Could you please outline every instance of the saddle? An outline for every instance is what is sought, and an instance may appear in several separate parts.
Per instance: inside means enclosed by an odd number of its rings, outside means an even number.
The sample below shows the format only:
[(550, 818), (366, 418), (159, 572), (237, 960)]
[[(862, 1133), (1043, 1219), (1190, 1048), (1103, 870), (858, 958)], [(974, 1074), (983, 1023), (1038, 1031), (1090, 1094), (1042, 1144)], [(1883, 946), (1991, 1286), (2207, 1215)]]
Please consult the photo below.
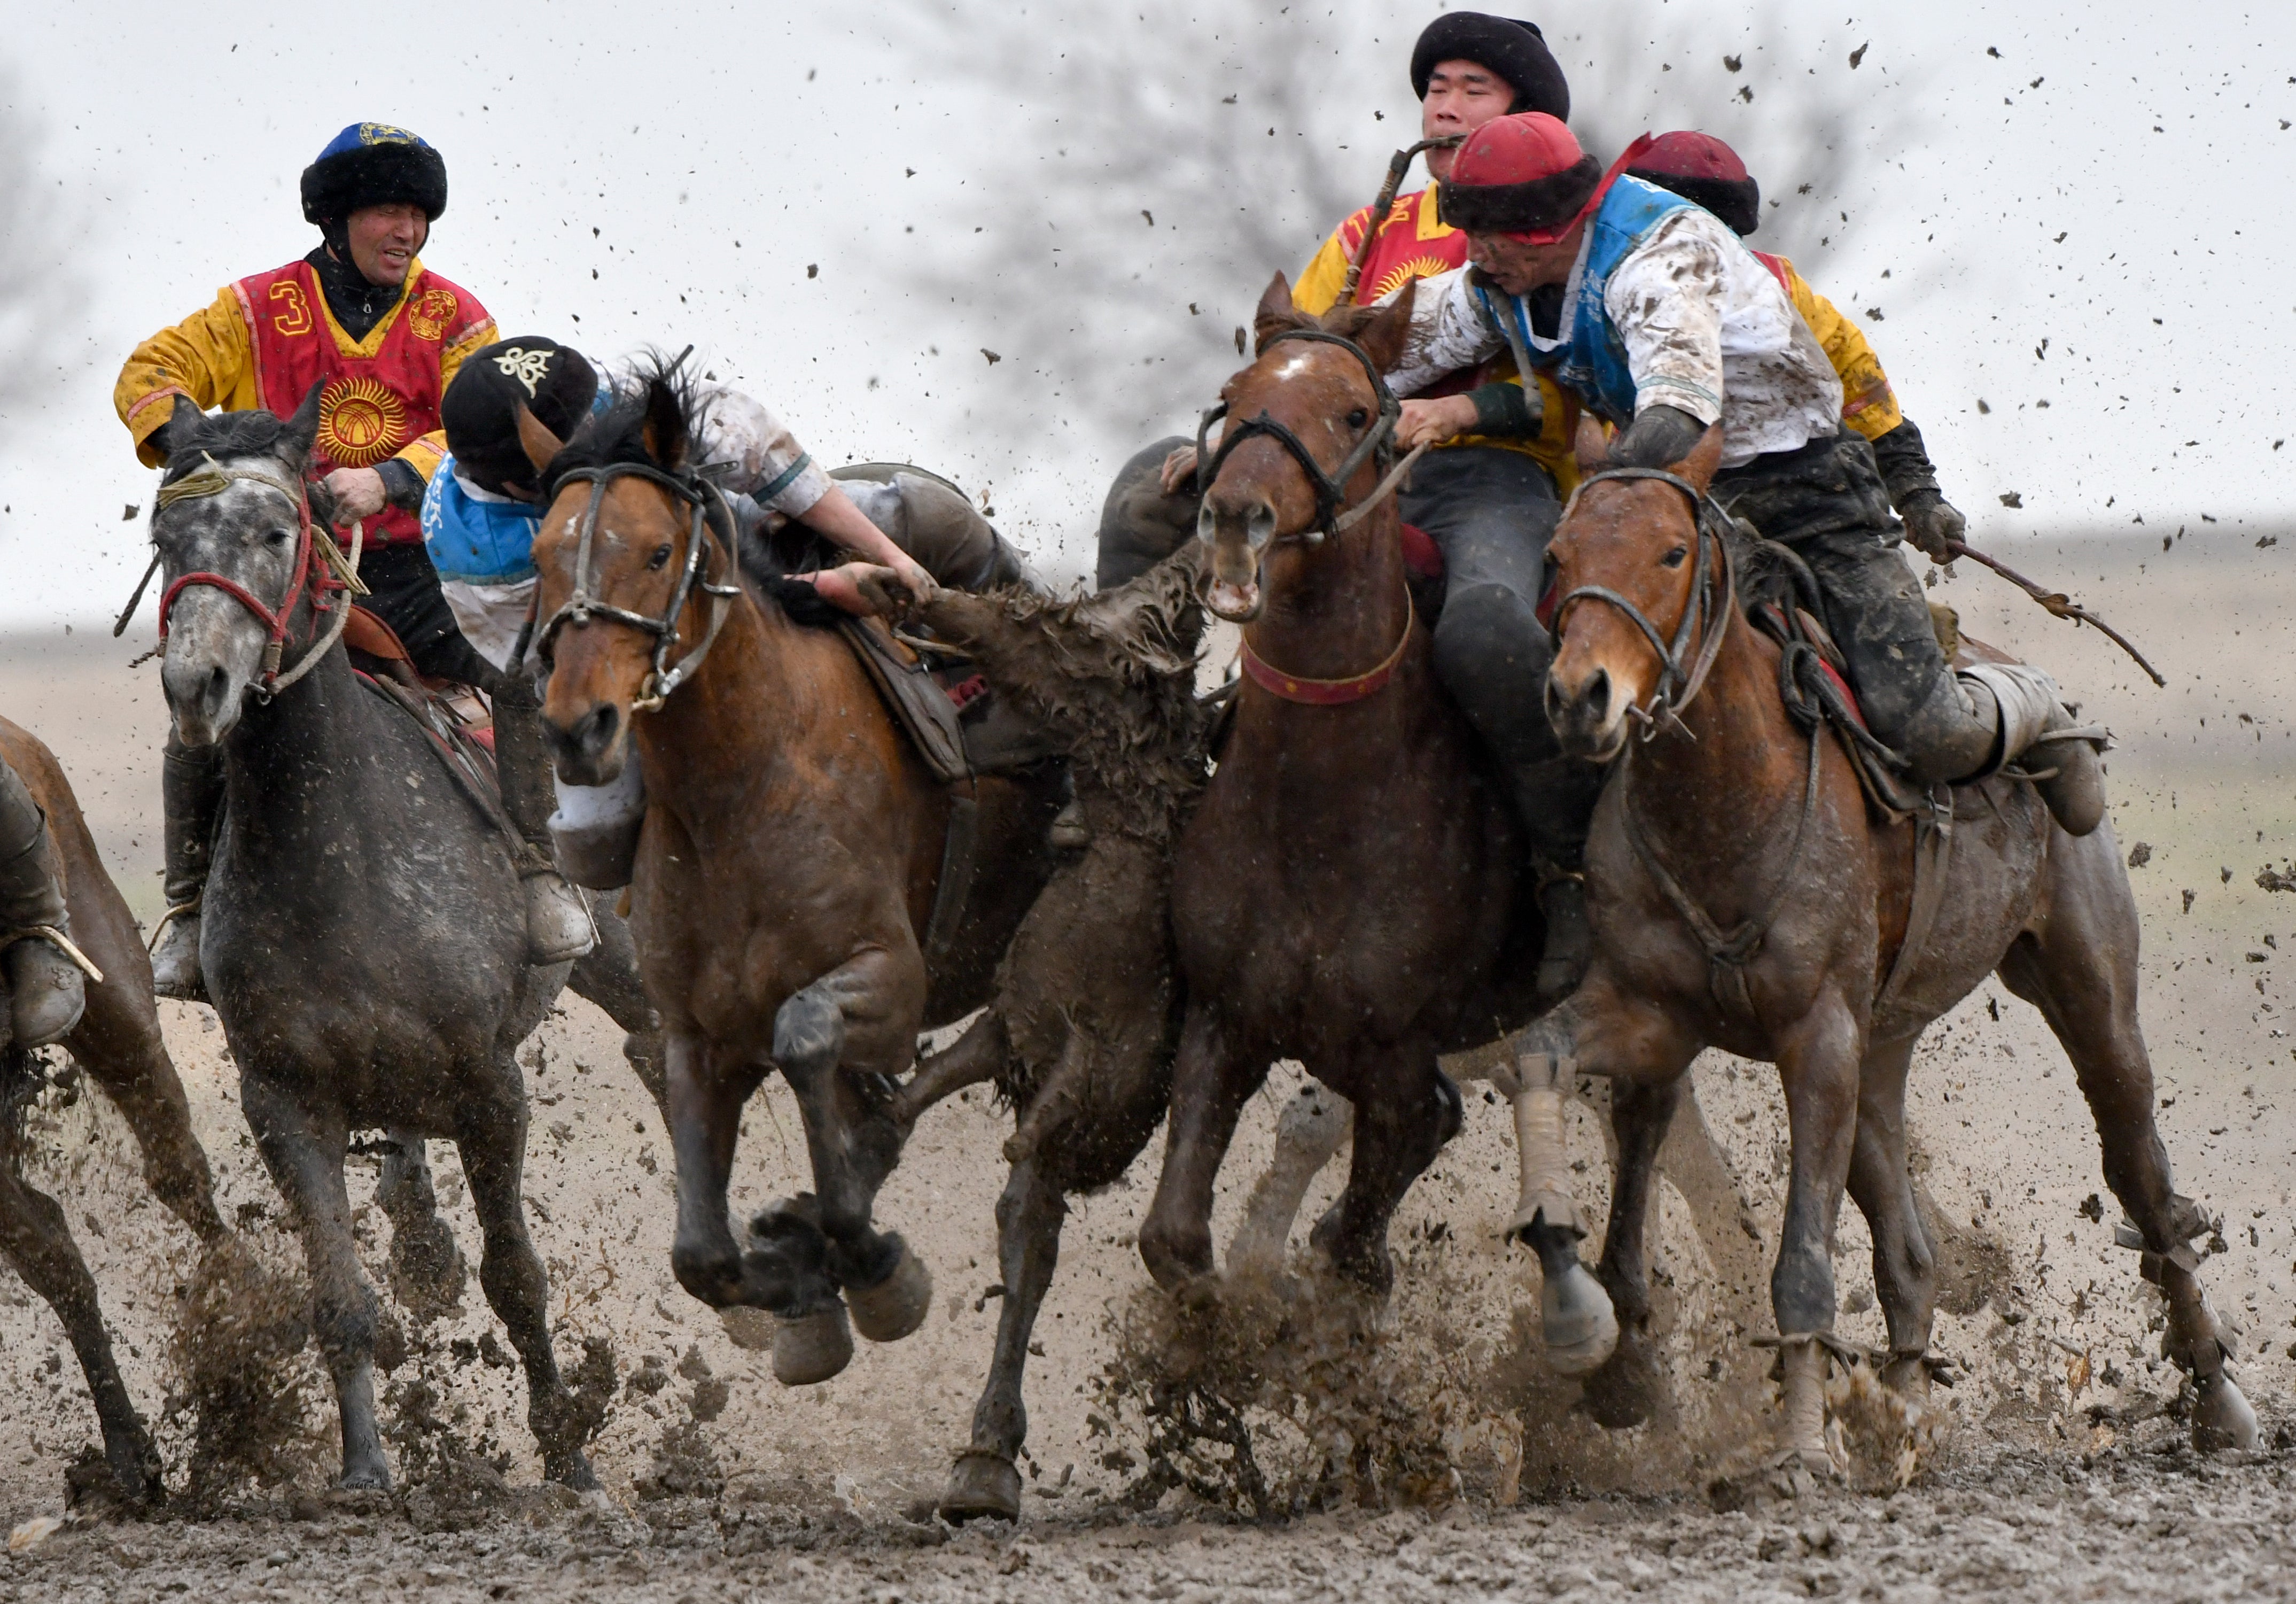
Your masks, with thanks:
[(361, 685), (414, 720), (455, 783), (510, 844), (514, 862), (529, 849), (503, 808), (491, 716), (472, 687), (426, 679), (414, 670), (410, 653), (384, 619), (355, 605), (344, 629), (344, 643), (351, 653), (354, 674)]

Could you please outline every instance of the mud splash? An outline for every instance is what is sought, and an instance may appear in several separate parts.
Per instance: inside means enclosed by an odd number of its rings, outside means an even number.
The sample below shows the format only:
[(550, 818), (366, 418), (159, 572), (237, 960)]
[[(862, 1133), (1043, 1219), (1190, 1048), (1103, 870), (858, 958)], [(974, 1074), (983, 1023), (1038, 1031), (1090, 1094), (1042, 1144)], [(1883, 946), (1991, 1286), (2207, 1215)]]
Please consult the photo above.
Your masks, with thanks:
[(325, 1380), (315, 1355), (308, 1353), (308, 1290), (300, 1276), (285, 1265), (283, 1243), (277, 1258), (242, 1237), (229, 1237), (201, 1255), (186, 1285), (168, 1351), (170, 1379), (161, 1423), (189, 1436), (185, 1491), (193, 1507), (210, 1506), (248, 1484), (271, 1488), (324, 1471), (325, 1447), (313, 1424)]

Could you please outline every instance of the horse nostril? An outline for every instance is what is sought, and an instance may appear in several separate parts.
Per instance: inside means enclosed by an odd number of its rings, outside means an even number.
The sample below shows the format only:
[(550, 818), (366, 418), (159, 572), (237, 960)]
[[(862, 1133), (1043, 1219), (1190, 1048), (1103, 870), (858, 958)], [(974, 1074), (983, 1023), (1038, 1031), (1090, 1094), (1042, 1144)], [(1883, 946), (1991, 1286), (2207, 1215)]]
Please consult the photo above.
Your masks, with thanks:
[(210, 669), (202, 689), (202, 701), (205, 710), (211, 714), (219, 713), (226, 704), (229, 691), (229, 676), (221, 666)]
[(595, 708), (585, 720), (578, 738), (585, 753), (594, 757), (601, 755), (612, 745), (619, 725), (619, 710), (610, 703)]
[(1607, 718), (1607, 706), (1611, 693), (1611, 682), (1606, 669), (1598, 669), (1589, 679), (1584, 694), (1584, 699), (1589, 710), (1599, 718)]

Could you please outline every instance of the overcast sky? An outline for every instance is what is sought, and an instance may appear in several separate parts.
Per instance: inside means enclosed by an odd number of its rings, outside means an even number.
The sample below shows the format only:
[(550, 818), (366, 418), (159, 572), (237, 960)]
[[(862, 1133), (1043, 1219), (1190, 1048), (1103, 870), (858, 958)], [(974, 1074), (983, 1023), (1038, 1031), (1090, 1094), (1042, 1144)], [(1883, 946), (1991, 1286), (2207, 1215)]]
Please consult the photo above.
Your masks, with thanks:
[[(50, 264), (67, 287), (39, 316), (48, 344), (0, 393), (0, 625), (108, 616), (140, 571), (152, 475), (137, 466), (109, 401), (119, 365), (138, 339), (208, 303), (219, 285), (308, 251), (298, 174), (343, 123), (386, 119), (422, 132), (447, 158), (453, 195), (424, 260), (482, 299), (508, 333), (546, 332), (601, 355), (698, 341), (721, 371), (772, 399), (821, 458), (907, 457), (988, 490), (1003, 524), (1057, 573), (1079, 572), (1107, 476), (1140, 440), (1186, 427), (1235, 363), (1226, 339), (1275, 267), (1296, 268), (1331, 222), (1312, 186), (1238, 171), (1234, 192), (1274, 208), (1286, 259), (1237, 263), (1189, 235), (1217, 226), (1218, 193), (1162, 225), (1136, 223), (1124, 184), (1093, 185), (1122, 122), (1080, 107), (1068, 48), (1181, 62), (1155, 82), (1178, 127), (1259, 132), (1271, 51), (1328, 75), (1308, 109), (1279, 103), (1292, 157), (1327, 153), (1331, 193), (1370, 195), (1385, 155), (1414, 122), (1404, 62), (1431, 7), (1302, 6), (1169, 17), (1128, 5), (636, 6), (562, 0), (430, 10), (187, 14), (179, 4), (50, 6), (17, 13), (0, 53), (11, 119), (34, 127), (39, 205), (0, 216), (0, 264), (20, 284)], [(1744, 145), (1823, 291), (1863, 316), (1953, 495), (1987, 533), (2130, 526), (2224, 538), (2280, 518), (2296, 478), (2295, 432), (2296, 5), (1939, 3), (1874, 13), (1773, 0), (1751, 35), (1709, 2), (1630, 4), (1534, 6), (1579, 92), (1573, 120), (1592, 143), (1698, 120)], [(1811, 96), (1853, 107), (1854, 193), (1797, 202), (1788, 171)], [(1064, 373), (1136, 364), (1134, 415), (1063, 391)], [(1072, 350), (1009, 327), (1050, 302), (1075, 318)], [(1123, 281), (1136, 257), (1139, 285), (1119, 301), (1066, 306), (1060, 284)]]

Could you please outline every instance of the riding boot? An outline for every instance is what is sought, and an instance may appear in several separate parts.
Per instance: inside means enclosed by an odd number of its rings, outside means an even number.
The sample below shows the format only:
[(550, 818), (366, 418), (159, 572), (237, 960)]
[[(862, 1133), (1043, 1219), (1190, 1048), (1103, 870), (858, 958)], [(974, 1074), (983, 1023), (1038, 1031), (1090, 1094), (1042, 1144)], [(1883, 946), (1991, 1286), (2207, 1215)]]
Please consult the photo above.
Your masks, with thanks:
[(13, 1044), (27, 1049), (44, 1047), (62, 1038), (78, 1024), (85, 1007), (84, 975), (64, 949), (70, 941), (69, 920), (62, 888), (56, 873), (43, 812), (13, 769), (0, 762), (0, 937), (8, 942), (0, 961), (9, 983)]
[(1537, 978), (1537, 994), (1542, 1004), (1550, 1004), (1570, 995), (1582, 981), (1591, 958), (1592, 942), (1585, 896), (1584, 855), (1588, 827), (1608, 771), (1599, 766), (1574, 759), (1559, 757), (1514, 767), (1508, 778), (1517, 815), (1528, 836), (1546, 932)]
[(156, 994), (181, 1001), (209, 1002), (201, 960), (201, 909), (225, 796), (223, 760), (219, 747), (186, 747), (171, 735), (163, 749), (162, 797), (165, 868), (162, 890), (168, 908), (152, 954)]
[(596, 946), (597, 934), (583, 898), (560, 874), (552, 857), (547, 822), (555, 802), (540, 725), (540, 705), (530, 679), (521, 672), (502, 675), (493, 697), (496, 759), (504, 810), (524, 844), (518, 861), (528, 935), (528, 961), (535, 966), (570, 962), (586, 956)]
[(1997, 759), (1982, 771), (1989, 773), (2013, 763), (2029, 775), (2060, 827), (2077, 838), (2093, 831), (2103, 819), (2106, 803), (2100, 753), (2108, 738), (2102, 727), (2082, 725), (2064, 703), (2051, 676), (2031, 665), (1985, 663), (1958, 670), (1957, 678), (1964, 687), (1980, 687), (1995, 703), (2000, 736)]

